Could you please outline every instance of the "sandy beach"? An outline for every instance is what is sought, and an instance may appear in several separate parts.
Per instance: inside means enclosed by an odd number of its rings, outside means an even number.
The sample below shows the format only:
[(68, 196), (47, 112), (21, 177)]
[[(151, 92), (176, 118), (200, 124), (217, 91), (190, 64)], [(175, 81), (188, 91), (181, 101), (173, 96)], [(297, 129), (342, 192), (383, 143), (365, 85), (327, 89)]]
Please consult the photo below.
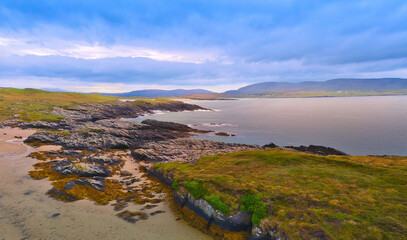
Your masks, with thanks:
[[(36, 131), (6, 128), (0, 130), (0, 239), (12, 240), (17, 239), (178, 239), (211, 239), (210, 237), (191, 227), (185, 221), (177, 219), (170, 209), (168, 203), (159, 203), (159, 210), (165, 211), (165, 213), (149, 217), (150, 219), (131, 224), (115, 216), (116, 213), (111, 205), (99, 206), (87, 200), (82, 200), (69, 203), (55, 200), (47, 196), (46, 192), (51, 188), (50, 182), (46, 180), (33, 180), (27, 174), (37, 160), (25, 156), (33, 151), (54, 149), (54, 146), (45, 146), (35, 149), (22, 143), (24, 139)], [(141, 206), (133, 205), (128, 207), (129, 210), (139, 210)]]

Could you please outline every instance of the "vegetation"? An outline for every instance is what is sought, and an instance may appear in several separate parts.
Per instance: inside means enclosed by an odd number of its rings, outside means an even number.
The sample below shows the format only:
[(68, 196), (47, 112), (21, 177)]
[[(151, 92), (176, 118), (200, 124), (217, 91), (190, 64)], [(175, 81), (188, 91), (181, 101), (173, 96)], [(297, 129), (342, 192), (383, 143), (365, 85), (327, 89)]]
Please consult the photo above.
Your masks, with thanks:
[(153, 106), (158, 104), (162, 104), (171, 102), (172, 100), (168, 98), (158, 97), (160, 98), (136, 98), (132, 97), (134, 98), (127, 98), (123, 99), (126, 100), (138, 106)]
[(105, 96), (98, 94), (86, 94), (62, 92), (51, 92), (35, 89), (24, 89), (0, 88), (0, 121), (11, 119), (20, 119), (24, 121), (37, 121), (39, 120), (54, 121), (61, 119), (61, 116), (51, 114), (50, 112), (53, 107), (60, 107), (64, 108), (73, 106), (78, 104), (93, 103), (103, 103), (117, 101), (117, 98)]
[(255, 194), (248, 194), (242, 198), (242, 204), (239, 210), (246, 211), (249, 213), (252, 213), (252, 222), (257, 225), (259, 225), (261, 219), (266, 217), (268, 215), (267, 212), (265, 203), (264, 203), (259, 195)]
[(291, 239), (331, 239), (404, 239), (407, 233), (407, 157), (340, 156), (322, 156), (276, 149), (266, 149), (202, 157), (196, 164), (178, 163), (165, 163), (155, 164), (156, 169), (173, 174), (180, 187), (184, 186), (194, 197), (219, 196), (206, 198), (213, 206), (219, 200), (230, 208), (229, 214), (236, 212), (240, 209), (253, 213), (253, 223), (277, 228)]
[(204, 199), (210, 204), (212, 205), (215, 210), (219, 210), (220, 211), (224, 214), (228, 214), (230, 211), (230, 209), (228, 205), (224, 204), (221, 200), (221, 199), (219, 195), (207, 195), (209, 196), (204, 196)]
[(179, 191), (180, 190), (178, 181), (173, 181), (172, 186), (171, 185), (172, 189), (174, 189), (175, 191)]
[[(51, 114), (52, 107), (56, 107), (67, 108), (82, 104), (93, 103), (106, 103), (117, 102), (118, 98), (110, 96), (106, 96), (98, 94), (87, 94), (64, 92), (51, 92), (35, 89), (24, 89), (4, 88), (0, 88), (0, 121), (12, 119), (19, 119), (28, 122), (41, 120), (50, 121), (57, 121), (64, 117)], [(160, 104), (170, 103), (172, 100), (168, 98), (134, 98), (123, 98), (131, 103), (141, 107), (148, 107)], [(98, 129), (90, 129), (96, 131)]]
[(206, 191), (201, 183), (197, 181), (189, 179), (190, 180), (186, 181), (184, 185), (188, 192), (192, 194), (192, 196), (196, 199), (203, 198), (206, 192)]
[(318, 97), (340, 97), (363, 96), (376, 96), (399, 95), (407, 95), (407, 90), (396, 90), (392, 91), (391, 90), (387, 91), (286, 91), (270, 92), (259, 94), (243, 95), (235, 96), (238, 97), (261, 98), (297, 98)]

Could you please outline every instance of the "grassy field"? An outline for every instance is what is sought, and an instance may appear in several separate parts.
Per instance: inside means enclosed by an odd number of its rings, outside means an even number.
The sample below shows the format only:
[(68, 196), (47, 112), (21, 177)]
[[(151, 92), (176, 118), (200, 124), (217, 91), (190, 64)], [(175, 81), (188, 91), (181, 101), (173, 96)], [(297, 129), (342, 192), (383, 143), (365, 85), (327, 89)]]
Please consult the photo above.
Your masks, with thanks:
[(296, 98), (319, 97), (341, 97), (364, 96), (379, 96), (402, 95), (407, 95), (407, 90), (399, 90), (395, 91), (290, 91), (272, 92), (260, 94), (248, 95), (243, 95), (238, 97), (269, 98)]
[[(64, 92), (51, 92), (35, 89), (24, 89), (4, 88), (0, 88), (0, 121), (12, 119), (20, 119), (28, 122), (41, 120), (54, 121), (61, 119), (61, 116), (49, 114), (53, 107), (61, 107), (63, 108), (70, 107), (81, 104), (94, 103), (106, 103), (117, 102), (118, 98), (110, 96), (106, 96), (98, 94), (87, 94)], [(140, 106), (151, 106), (156, 104), (169, 103), (171, 100), (167, 98), (129, 98), (123, 100), (131, 100), (131, 103)]]
[(170, 98), (166, 98), (162, 97), (154, 98), (136, 97), (132, 97), (122, 98), (120, 96), (120, 99), (124, 100), (129, 101), (133, 104), (137, 105), (138, 106), (152, 106), (158, 104), (162, 104), (171, 102), (173, 100)]
[(0, 120), (15, 119), (21, 119), (24, 121), (34, 121), (41, 120), (54, 121), (59, 119), (62, 117), (55, 115), (49, 113), (52, 107), (70, 107), (78, 104), (93, 103), (103, 103), (117, 101), (115, 97), (110, 97), (97, 94), (86, 94), (62, 92), (49, 92), (36, 89), (24, 89), (0, 88)]
[(321, 156), (275, 149), (269, 149), (203, 157), (196, 164), (178, 163), (165, 163), (155, 164), (154, 167), (164, 172), (175, 174), (173, 188), (190, 192), (194, 197), (207, 199), (214, 207), (225, 213), (233, 213), (240, 209), (253, 213), (252, 221), (256, 224), (277, 227), (291, 239), (353, 239), (404, 239), (407, 235), (407, 157), (332, 156)]

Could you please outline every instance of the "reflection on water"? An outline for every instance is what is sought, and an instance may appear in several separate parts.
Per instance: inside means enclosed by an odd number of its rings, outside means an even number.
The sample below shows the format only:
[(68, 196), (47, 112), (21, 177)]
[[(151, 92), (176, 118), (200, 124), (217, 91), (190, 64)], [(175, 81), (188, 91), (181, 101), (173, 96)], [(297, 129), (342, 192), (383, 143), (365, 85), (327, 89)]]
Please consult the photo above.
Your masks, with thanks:
[(200, 135), (198, 138), (229, 142), (256, 144), (265, 144), (272, 142), (278, 145), (310, 145), (308, 144), (330, 146), (351, 154), (367, 155), (372, 154), (407, 155), (407, 96), (381, 96), (377, 97), (313, 98), (267, 99), (242, 99), (234, 101), (189, 101), (204, 107), (220, 111), (209, 111), (170, 113), (146, 116), (133, 121), (141, 121), (146, 118), (189, 124), (201, 129), (220, 131), (237, 134), (235, 137), (226, 137), (211, 135)]

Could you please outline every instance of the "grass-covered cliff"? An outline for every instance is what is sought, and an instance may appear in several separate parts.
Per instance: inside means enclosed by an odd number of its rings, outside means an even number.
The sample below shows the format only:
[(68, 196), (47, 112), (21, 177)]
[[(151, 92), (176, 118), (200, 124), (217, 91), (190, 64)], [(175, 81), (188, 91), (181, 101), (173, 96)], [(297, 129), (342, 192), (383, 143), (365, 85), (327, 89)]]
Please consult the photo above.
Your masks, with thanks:
[(187, 191), (197, 198), (204, 198), (216, 209), (228, 214), (243, 210), (253, 213), (252, 220), (255, 224), (278, 229), (280, 233), (286, 234), (289, 239), (405, 239), (407, 232), (407, 157), (334, 156), (322, 156), (276, 149), (249, 151), (203, 157), (196, 164), (180, 163), (165, 163), (155, 164), (154, 168), (174, 176), (173, 188), (180, 191)]
[(86, 94), (62, 92), (51, 92), (35, 89), (24, 89), (0, 88), (0, 108), (1, 112), (0, 116), (0, 120), (14, 119), (18, 118), (24, 121), (35, 121), (39, 120), (54, 121), (60, 119), (61, 117), (50, 113), (53, 107), (64, 107), (62, 108), (73, 106), (78, 104), (93, 103), (103, 103), (117, 101), (117, 99), (113, 97), (104, 96), (97, 94)]
[[(0, 88), (0, 122), (6, 120), (15, 119), (19, 119), (26, 122), (39, 121), (37, 120), (54, 121), (61, 119), (61, 116), (53, 114), (51, 110), (55, 107), (68, 108), (83, 104), (100, 104), (118, 102), (118, 98), (110, 96), (106, 96), (98, 94), (88, 94), (65, 92), (50, 92), (37, 89), (24, 89), (4, 88)], [(133, 105), (144, 107), (150, 107), (154, 105), (169, 103), (171, 100), (164, 98), (138, 98), (136, 99), (129, 99)]]

